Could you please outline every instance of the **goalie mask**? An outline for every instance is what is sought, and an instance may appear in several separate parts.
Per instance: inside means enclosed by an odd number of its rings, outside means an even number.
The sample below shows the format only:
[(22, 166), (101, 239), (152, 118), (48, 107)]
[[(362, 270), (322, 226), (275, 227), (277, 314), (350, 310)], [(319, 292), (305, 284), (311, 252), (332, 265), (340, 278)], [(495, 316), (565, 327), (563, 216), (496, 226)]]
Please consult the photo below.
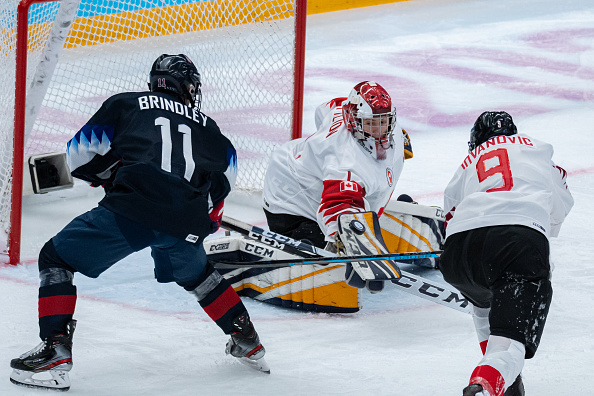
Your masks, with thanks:
[(469, 152), (473, 151), (476, 147), (485, 142), (493, 137), (503, 135), (509, 136), (517, 133), (517, 129), (511, 117), (507, 112), (501, 111), (495, 112), (484, 112), (478, 117), (470, 133), (470, 141), (468, 142)]
[(152, 66), (149, 77), (149, 89), (153, 92), (163, 92), (175, 95), (185, 103), (200, 110), (201, 100), (201, 77), (192, 61), (185, 55), (181, 54), (177, 55), (173, 55), (163, 54), (156, 59)]
[(352, 90), (342, 108), (344, 121), (348, 130), (364, 149), (367, 152), (374, 158), (381, 161), (387, 157), (386, 151), (393, 147), (393, 135), (396, 124), (396, 110), (392, 105), (390, 96), (384, 88), (375, 82), (369, 81), (365, 81), (356, 85)]

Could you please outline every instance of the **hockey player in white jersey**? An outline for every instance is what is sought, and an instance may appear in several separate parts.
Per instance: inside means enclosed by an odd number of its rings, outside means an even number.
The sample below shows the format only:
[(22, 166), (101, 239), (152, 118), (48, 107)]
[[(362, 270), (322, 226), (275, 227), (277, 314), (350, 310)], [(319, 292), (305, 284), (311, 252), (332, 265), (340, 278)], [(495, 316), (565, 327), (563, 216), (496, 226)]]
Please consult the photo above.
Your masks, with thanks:
[(270, 230), (299, 240), (306, 239), (316, 246), (323, 248), (328, 242), (334, 243), (337, 230), (337, 217), (343, 213), (374, 211), (381, 215), (392, 194), (403, 167), (404, 158), (412, 158), (412, 150), (407, 133), (397, 124), (396, 110), (387, 91), (377, 83), (365, 80), (354, 87), (347, 98), (337, 98), (318, 106), (315, 116), (317, 132), (307, 138), (296, 139), (281, 146), (272, 154), (264, 182), (263, 205)]
[(472, 374), (468, 385), (463, 391), (463, 396), (511, 396), (524, 395), (524, 388), (520, 374), (525, 360), (533, 357), (538, 347), (552, 298), (551, 273), (548, 238), (557, 236), (561, 225), (573, 205), (573, 199), (566, 185), (566, 172), (552, 162), (553, 146), (518, 132), (510, 115), (505, 112), (483, 112), (476, 121), (470, 135), (469, 154), (463, 161), (445, 190), (444, 208), (449, 211), (446, 215), (446, 241), (440, 263), (440, 269), (446, 281), (458, 288), (473, 305), (473, 318), (483, 356)]

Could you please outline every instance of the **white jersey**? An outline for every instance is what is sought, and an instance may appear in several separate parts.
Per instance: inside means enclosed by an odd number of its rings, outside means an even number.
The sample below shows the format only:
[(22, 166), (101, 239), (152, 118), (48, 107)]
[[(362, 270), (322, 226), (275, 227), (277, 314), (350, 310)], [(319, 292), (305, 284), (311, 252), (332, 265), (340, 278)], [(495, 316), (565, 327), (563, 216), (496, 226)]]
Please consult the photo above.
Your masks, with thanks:
[(316, 113), (317, 132), (309, 137), (293, 140), (277, 148), (272, 154), (264, 182), (263, 197), (263, 207), (271, 213), (303, 216), (317, 222), (328, 241), (333, 241), (332, 235), (337, 231), (336, 221), (339, 214), (372, 210), (380, 214), (390, 198), (403, 167), (404, 155), (403, 143), (404, 137), (398, 124), (395, 131), (393, 147), (387, 150), (385, 160), (377, 160), (364, 150), (347, 129), (342, 116), (342, 103), (347, 98), (339, 98), (319, 106)]
[(553, 149), (551, 145), (521, 134), (510, 136), (497, 136), (475, 148), (464, 160), (445, 190), (444, 199), (444, 209), (449, 211), (446, 216), (446, 236), (472, 229), (489, 226), (506, 225), (520, 225), (529, 227), (539, 231), (548, 237), (557, 236), (562, 223), (573, 205), (573, 199), (566, 185), (566, 172), (552, 162)]

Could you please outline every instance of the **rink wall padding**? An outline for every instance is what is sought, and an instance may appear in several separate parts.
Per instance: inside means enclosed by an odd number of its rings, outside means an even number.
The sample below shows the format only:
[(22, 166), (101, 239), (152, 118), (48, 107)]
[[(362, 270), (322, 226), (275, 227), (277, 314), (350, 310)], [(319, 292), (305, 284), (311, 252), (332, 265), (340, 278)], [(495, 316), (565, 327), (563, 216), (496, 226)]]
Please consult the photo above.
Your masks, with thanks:
[(413, 1), (411, 0), (308, 0), (307, 5), (307, 15), (330, 12), (373, 6), (406, 1)]
[[(152, 8), (140, 9), (124, 12), (116, 12), (105, 15), (94, 16), (83, 13), (78, 15), (72, 24), (71, 31), (76, 31), (77, 35), (69, 35), (65, 43), (65, 48), (70, 48), (93, 45), (125, 40), (130, 40), (220, 28), (242, 24), (258, 23), (269, 20), (284, 19), (294, 15), (293, 11), (287, 12), (286, 5), (279, 0), (277, 5), (265, 10), (256, 1), (245, 3), (245, 0), (233, 0), (229, 1), (201, 1), (189, 4), (183, 4)], [(307, 0), (307, 14), (310, 15), (413, 0)], [(227, 17), (225, 11), (238, 4), (246, 6), (240, 18), (231, 19)], [(47, 31), (48, 21), (32, 20), (29, 36), (34, 35), (36, 31)], [(182, 16), (193, 15), (211, 16), (206, 18), (186, 18)], [(104, 35), (106, 31), (112, 32), (109, 36)], [(169, 23), (160, 23), (166, 19)]]
[[(215, 29), (239, 25), (259, 23), (266, 21), (285, 19), (294, 16), (294, 12), (288, 8), (284, 0), (268, 1), (265, 8), (259, 1), (232, 0), (231, 1), (201, 1), (188, 4), (173, 4), (160, 7), (149, 7), (150, 3), (142, 2), (136, 5), (136, 9), (124, 12), (106, 11), (104, 15), (91, 15), (85, 10), (80, 10), (69, 30), (77, 34), (69, 34), (64, 46), (66, 48), (102, 44), (110, 42), (122, 41)], [(29, 33), (30, 37), (38, 32), (48, 31), (49, 20), (39, 20), (33, 15), (31, 19)], [(231, 17), (227, 10), (241, 7), (241, 14)], [(188, 15), (200, 15), (200, 18), (189, 18)], [(111, 33), (106, 36), (106, 31)]]

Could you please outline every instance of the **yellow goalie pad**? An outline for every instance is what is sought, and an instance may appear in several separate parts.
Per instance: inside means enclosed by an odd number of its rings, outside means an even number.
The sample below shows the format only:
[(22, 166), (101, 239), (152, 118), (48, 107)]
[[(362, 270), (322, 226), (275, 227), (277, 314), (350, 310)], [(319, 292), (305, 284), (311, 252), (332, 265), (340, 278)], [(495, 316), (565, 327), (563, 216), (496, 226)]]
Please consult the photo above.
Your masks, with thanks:
[[(360, 290), (345, 283), (345, 266), (297, 265), (290, 267), (267, 269), (258, 268), (225, 270), (219, 270), (241, 296), (246, 296), (267, 303), (291, 309), (306, 311), (334, 313), (354, 313), (360, 309)], [(390, 253), (429, 251), (439, 250), (443, 241), (443, 209), (398, 201), (390, 201), (379, 221), (384, 241)], [(207, 254), (221, 255), (228, 260), (243, 261), (289, 259), (295, 256), (273, 248), (265, 244), (240, 237), (227, 237), (205, 241), (204, 245)], [(420, 259), (416, 264), (432, 268), (436, 267), (435, 259)]]
[[(226, 270), (219, 269), (220, 273), (228, 280), (239, 295), (249, 297), (264, 302), (287, 308), (306, 311), (336, 313), (351, 313), (356, 312), (360, 309), (359, 300), (359, 290), (347, 285), (345, 281), (345, 265), (326, 266), (318, 265), (296, 265), (298, 266), (268, 269), (257, 268)], [(266, 244), (241, 237), (226, 237), (204, 241), (204, 247), (209, 257), (216, 260), (245, 262), (263, 259), (270, 260), (295, 258), (291, 254), (272, 248)]]
[[(400, 252), (415, 252), (440, 250), (445, 239), (444, 226), (444, 212), (442, 208), (435, 206), (428, 206), (400, 201), (390, 201), (379, 219), (380, 224), (384, 241), (389, 251), (393, 253)], [(433, 268), (437, 266), (436, 259), (422, 259), (415, 263), (415, 264)]]
[(359, 311), (359, 290), (347, 285), (345, 281), (345, 265), (324, 266), (318, 265), (300, 265), (296, 266), (273, 269), (238, 269), (222, 275), (231, 281), (234, 288), (240, 295), (250, 297), (260, 301), (287, 308), (307, 311), (337, 313), (351, 313)]

